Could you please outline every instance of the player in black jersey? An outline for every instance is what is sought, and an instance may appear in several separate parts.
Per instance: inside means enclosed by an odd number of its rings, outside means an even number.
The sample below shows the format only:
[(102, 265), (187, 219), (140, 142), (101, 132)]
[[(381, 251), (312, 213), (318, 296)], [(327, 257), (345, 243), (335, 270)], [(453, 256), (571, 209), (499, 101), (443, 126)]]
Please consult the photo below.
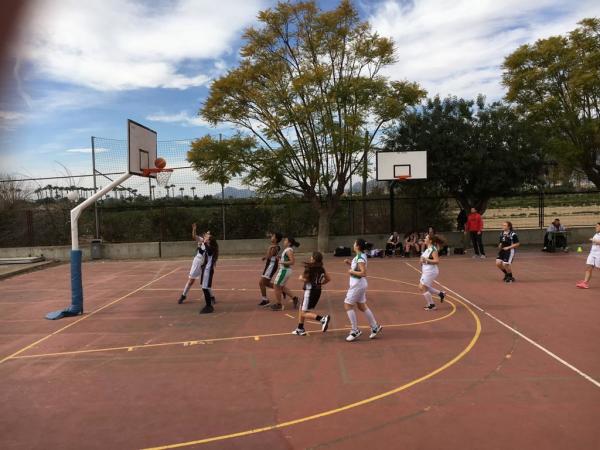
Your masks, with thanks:
[(267, 297), (266, 287), (273, 289), (272, 277), (278, 272), (278, 260), (281, 250), (280, 243), (283, 237), (281, 233), (273, 232), (270, 236), (270, 245), (265, 255), (262, 259), (265, 263), (265, 267), (261, 275), (259, 283), (259, 287), (261, 294), (261, 301), (258, 305), (263, 307), (269, 305), (270, 303)]
[(307, 334), (304, 328), (304, 320), (309, 319), (319, 321), (323, 332), (327, 331), (330, 320), (330, 315), (321, 316), (312, 312), (318, 303), (321, 295), (322, 286), (330, 281), (330, 277), (326, 272), (323, 266), (323, 255), (319, 252), (313, 252), (310, 261), (304, 264), (304, 271), (300, 278), (304, 283), (304, 299), (299, 309), (299, 320), (298, 327), (294, 330), (292, 334), (303, 336)]
[(516, 231), (515, 233), (511, 222), (507, 221), (502, 224), (503, 230), (499, 238), (499, 245), (498, 243), (499, 252), (496, 261), (496, 265), (504, 274), (504, 282), (509, 283), (513, 283), (515, 280), (512, 273), (512, 265), (515, 254), (515, 249), (520, 246), (519, 240)]

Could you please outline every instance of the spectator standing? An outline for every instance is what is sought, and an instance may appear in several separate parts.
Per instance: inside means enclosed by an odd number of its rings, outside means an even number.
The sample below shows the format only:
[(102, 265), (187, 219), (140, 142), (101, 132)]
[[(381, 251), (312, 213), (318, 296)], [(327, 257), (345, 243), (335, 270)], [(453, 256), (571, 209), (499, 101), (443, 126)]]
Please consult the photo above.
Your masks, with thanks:
[(481, 216), (478, 212), (476, 208), (471, 208), (471, 213), (468, 215), (465, 229), (470, 235), (473, 246), (474, 252), (473, 258), (479, 257), (483, 259), (486, 257), (482, 239), (483, 224), (483, 220)]
[(465, 209), (461, 207), (459, 214), (458, 212), (457, 221), (457, 231), (465, 231), (465, 226), (467, 222), (468, 215)]

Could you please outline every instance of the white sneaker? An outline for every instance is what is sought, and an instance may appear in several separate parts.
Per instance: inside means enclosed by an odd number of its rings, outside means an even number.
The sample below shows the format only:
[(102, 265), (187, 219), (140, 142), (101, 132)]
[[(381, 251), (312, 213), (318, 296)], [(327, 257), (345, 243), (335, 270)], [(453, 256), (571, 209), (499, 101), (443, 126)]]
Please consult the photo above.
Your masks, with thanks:
[(482, 259), (486, 259), (486, 255), (480, 255), (481, 260)]
[(305, 330), (300, 328), (296, 328), (292, 333), (294, 335), (305, 336), (307, 334)]
[(351, 342), (357, 339), (362, 333), (360, 330), (355, 330), (357, 331), (351, 331), (349, 335), (347, 336), (346, 341)]
[(371, 329), (371, 334), (369, 335), (369, 339), (371, 339), (375, 338), (378, 333), (382, 330), (382, 326), (378, 324), (376, 327)]

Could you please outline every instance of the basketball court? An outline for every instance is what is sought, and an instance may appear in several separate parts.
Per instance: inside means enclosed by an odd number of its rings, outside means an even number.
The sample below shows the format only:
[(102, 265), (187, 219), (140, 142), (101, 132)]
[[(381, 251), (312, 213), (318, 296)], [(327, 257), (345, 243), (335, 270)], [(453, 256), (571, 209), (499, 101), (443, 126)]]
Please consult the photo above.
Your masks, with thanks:
[[(600, 365), (596, 345), (599, 335), (597, 289), (575, 290), (574, 281), (583, 273), (584, 255), (552, 255), (521, 251), (515, 264), (516, 284), (502, 284), (493, 261), (454, 256), (442, 258), (440, 282), (449, 295), (436, 311), (423, 311), (424, 299), (417, 289), (420, 265), (418, 259), (395, 258), (370, 260), (368, 301), (384, 331), (371, 341), (365, 332), (357, 342), (345, 342), (349, 327), (343, 305), (348, 283), (347, 267), (341, 259), (327, 257), (324, 264), (331, 277), (317, 308), (333, 318), (328, 331), (322, 334), (319, 323), (307, 323), (308, 336), (291, 335), (298, 321), (290, 302), (279, 312), (259, 308), (258, 280), (264, 266), (260, 258), (221, 258), (216, 269), (213, 290), (217, 298), (214, 314), (198, 315), (204, 301), (196, 285), (183, 305), (176, 304), (188, 274), (190, 260), (81, 261), (77, 220), (82, 211), (131, 176), (146, 176), (166, 185), (171, 171), (156, 153), (156, 132), (129, 120), (128, 125), (129, 171), (71, 210), (72, 263), (16, 276), (1, 282), (0, 398), (5, 411), (0, 431), (3, 448), (120, 449), (181, 448), (256, 449), (274, 448), (404, 448), (421, 449), (504, 448), (587, 449), (600, 446), (600, 434), (595, 420), (600, 413)], [(377, 153), (377, 179), (394, 183), (427, 178), (426, 152)], [(293, 276), (288, 286), (300, 294), (301, 283)]]
[[(289, 302), (282, 313), (256, 307), (260, 298), (256, 284), (262, 267), (260, 259), (221, 259), (215, 275), (216, 313), (202, 316), (197, 313), (203, 303), (200, 290), (192, 290), (189, 303), (176, 304), (189, 268), (189, 260), (84, 263), (85, 314), (60, 321), (41, 320), (46, 311), (60, 306), (69, 297), (67, 264), (4, 280), (0, 297), (2, 340), (0, 346), (1, 398), (6, 414), (1, 433), (4, 448), (256, 448), (463, 448), (469, 441), (472, 448), (594, 449), (600, 438), (596, 422), (600, 409), (600, 365), (595, 344), (599, 335), (597, 289), (576, 290), (572, 284), (584, 265), (584, 256), (521, 252), (515, 267), (519, 282), (509, 285), (501, 283), (492, 262), (452, 256), (442, 260), (440, 282), (448, 288), (449, 298), (434, 311), (423, 311), (423, 297), (416, 291), (418, 259), (397, 258), (369, 260), (369, 303), (385, 329), (372, 341), (365, 334), (355, 343), (344, 342), (349, 327), (342, 305), (347, 285), (346, 267), (340, 259), (326, 258), (325, 265), (332, 277), (318, 307), (333, 318), (329, 331), (321, 334), (319, 324), (307, 323), (308, 337), (292, 336), (297, 320)], [(297, 291), (301, 283), (292, 281), (289, 286)]]

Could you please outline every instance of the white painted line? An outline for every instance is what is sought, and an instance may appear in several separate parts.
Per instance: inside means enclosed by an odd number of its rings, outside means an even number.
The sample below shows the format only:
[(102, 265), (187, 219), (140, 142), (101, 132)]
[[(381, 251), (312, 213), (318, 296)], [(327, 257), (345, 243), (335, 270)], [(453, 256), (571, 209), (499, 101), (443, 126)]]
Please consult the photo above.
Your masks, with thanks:
[[(483, 313), (510, 331), (522, 338), (560, 363), (576, 373), (599, 388), (600, 388), (600, 382), (588, 375), (538, 343), (496, 317), (463, 296), (459, 294), (454, 290), (435, 280), (435, 283), (458, 297)], [(420, 273), (420, 271), (409, 263), (405, 263), (407, 266)]]

